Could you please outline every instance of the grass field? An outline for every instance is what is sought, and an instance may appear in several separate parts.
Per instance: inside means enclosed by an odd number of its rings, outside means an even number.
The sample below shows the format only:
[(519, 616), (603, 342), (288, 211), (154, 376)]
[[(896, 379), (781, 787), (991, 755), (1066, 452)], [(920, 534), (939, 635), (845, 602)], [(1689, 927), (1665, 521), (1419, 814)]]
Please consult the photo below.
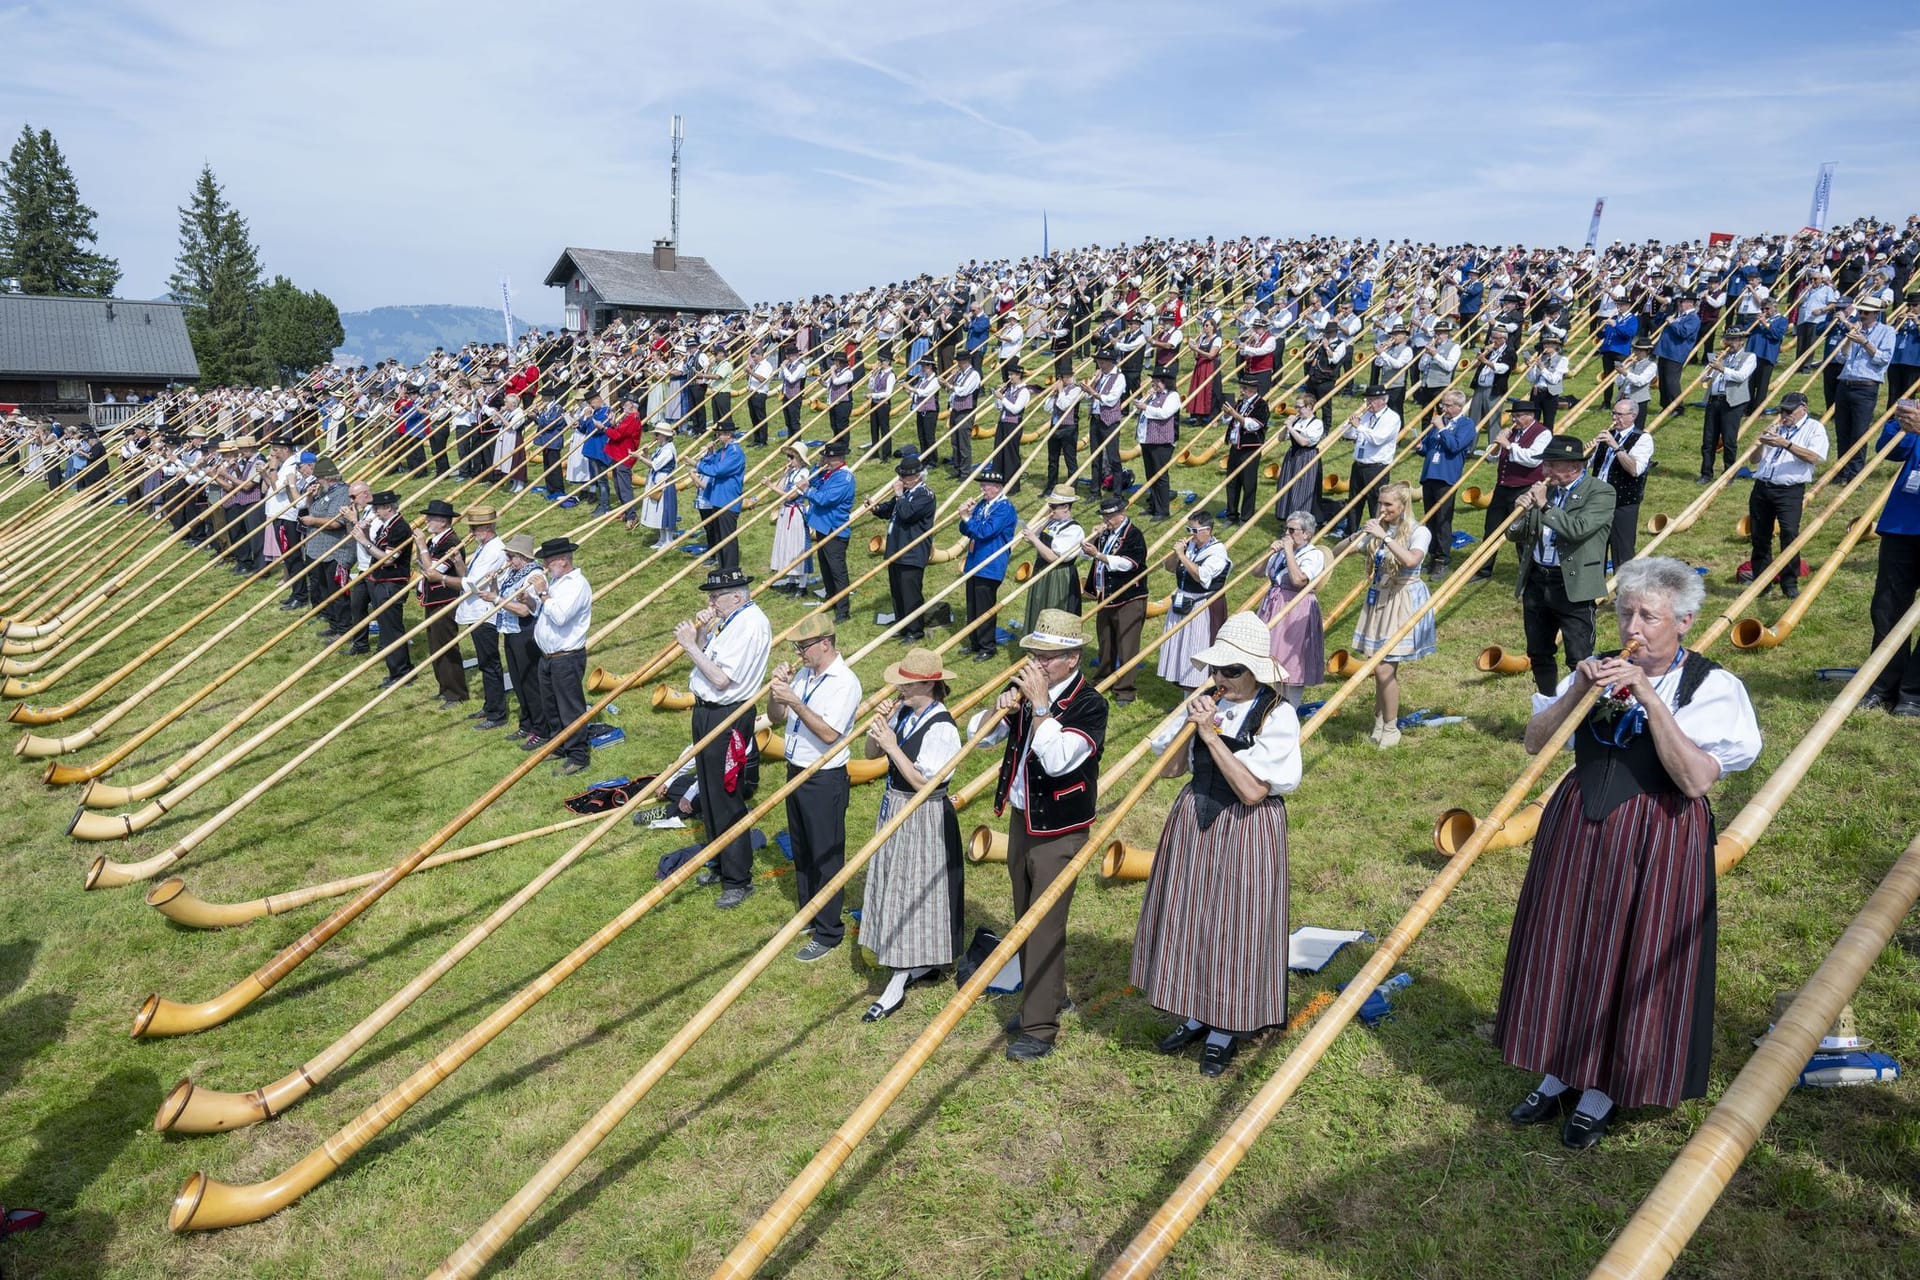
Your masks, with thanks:
[[(775, 849), (761, 855), (759, 891), (739, 912), (715, 913), (710, 890), (685, 890), (621, 938), (302, 1202), (261, 1224), (177, 1239), (163, 1226), (169, 1198), (195, 1168), (234, 1183), (278, 1174), (652, 884), (654, 861), (684, 838), (625, 824), (303, 1103), (266, 1124), (215, 1137), (163, 1138), (148, 1127), (164, 1091), (183, 1074), (215, 1089), (249, 1090), (285, 1074), (366, 1013), (565, 847), (555, 836), (411, 879), (230, 1024), (177, 1040), (131, 1042), (130, 1020), (146, 993), (199, 1001), (224, 990), (322, 917), (318, 906), (219, 933), (175, 928), (142, 903), (142, 887), (82, 893), (91, 856), (144, 857), (167, 846), (371, 694), (378, 669), (145, 833), (121, 845), (81, 845), (62, 834), (78, 795), (45, 787), (31, 761), (0, 768), (7, 892), (0, 904), (0, 1204), (48, 1209), (45, 1229), (0, 1243), (0, 1272), (27, 1277), (423, 1275), (502, 1203), (792, 912), (794, 883)], [(1592, 1154), (1569, 1157), (1548, 1130), (1511, 1131), (1503, 1113), (1531, 1082), (1501, 1064), (1487, 1038), (1524, 851), (1485, 856), (1405, 959), (1414, 980), (1380, 1029), (1349, 1028), (1173, 1255), (1170, 1276), (1584, 1276), (1707, 1111), (1703, 1103), (1634, 1117)], [(780, 1277), (1071, 1277), (1103, 1269), (1291, 1047), (1287, 1035), (1260, 1042), (1218, 1083), (1151, 1050), (1166, 1024), (1125, 982), (1142, 887), (1086, 882), (1073, 908), (1068, 973), (1078, 1003), (1052, 1059), (1022, 1067), (1001, 1059), (1003, 1005), (975, 1008), (765, 1269)], [(491, 1275), (705, 1275), (903, 1050), (953, 988), (919, 990), (890, 1022), (858, 1022), (879, 982), (853, 946), (810, 968), (781, 961), (681, 1063), (499, 1257)], [(1389, 754), (1366, 742), (1370, 691), (1306, 746), (1306, 781), (1291, 802), (1293, 921), (1384, 932), (1439, 869), (1428, 828), (1447, 806), (1484, 812), (1525, 762), (1518, 741), (1531, 683), (1473, 669), (1483, 644), (1522, 648), (1509, 552), (1496, 582), (1472, 587), (1440, 618), (1441, 656), (1403, 669), (1404, 707), (1458, 711), (1466, 723), (1412, 732)], [(1714, 1097), (1749, 1055), (1775, 992), (1805, 979), (1919, 825), (1913, 723), (1862, 713), (1851, 719), (1744, 864), (1723, 880)], [(1893, 1277), (1920, 1275), (1920, 1106), (1907, 1084), (1793, 1095), (1675, 1269), (1684, 1277)], [(249, 898), (391, 863), (523, 757), (434, 703), (430, 679), (387, 703), (181, 863), (189, 887), (215, 902)], [(1750, 685), (1768, 743), (1758, 766), (1716, 788), (1715, 810), (1730, 819), (1840, 688), (1811, 674), (1866, 655), (1873, 543), (1855, 553), (1786, 646), (1752, 654), (1714, 652)], [(1876, 964), (1854, 1002), (1865, 1033), (1902, 1062), (1920, 1061), (1920, 931), (1909, 923)], [(114, 771), (122, 784), (153, 774), (312, 651), (307, 630)], [(599, 755), (590, 778), (657, 769), (686, 738), (686, 713), (653, 712), (639, 693), (621, 699), (626, 743)], [(1746, 487), (1737, 484), (1673, 549), (1709, 570), (1709, 615), (1732, 597)], [(541, 769), (475, 820), (456, 844), (555, 820), (573, 786)], [(1694, 495), (1698, 410), (1664, 428), (1645, 512), (1676, 511)], [(592, 659), (630, 670), (701, 598), (683, 586)], [(968, 925), (1009, 922), (1004, 870), (969, 869)], [(1116, 714), (1109, 743), (1131, 744), (1176, 699), (1149, 677), (1140, 704)], [(160, 632), (151, 624), (123, 637), (38, 703), (69, 696)], [(581, 555), (598, 582), (632, 563), (643, 540), (612, 531)], [(194, 688), (286, 617), (270, 610), (178, 683)], [(1162, 783), (1124, 824), (1128, 839), (1150, 846), (1177, 784)], [(1289, 993), (1294, 1010), (1355, 972), (1366, 952), (1355, 947)], [(844, 649), (869, 639), (884, 582), (860, 591)], [(163, 612), (176, 621), (232, 579), (211, 574)], [(857, 788), (848, 826), (856, 841), (872, 828), (878, 791)], [(771, 530), (750, 519), (745, 563), (764, 569)], [(148, 717), (137, 715), (72, 760), (94, 759)], [(1176, 486), (1205, 491), (1218, 476), (1184, 469)], [(1816, 565), (1841, 532), (1836, 519), (1808, 552)], [(632, 586), (599, 605), (603, 619), (639, 596)], [(536, 537), (565, 528), (559, 510), (541, 511)], [(799, 609), (777, 595), (768, 606), (778, 626)]]

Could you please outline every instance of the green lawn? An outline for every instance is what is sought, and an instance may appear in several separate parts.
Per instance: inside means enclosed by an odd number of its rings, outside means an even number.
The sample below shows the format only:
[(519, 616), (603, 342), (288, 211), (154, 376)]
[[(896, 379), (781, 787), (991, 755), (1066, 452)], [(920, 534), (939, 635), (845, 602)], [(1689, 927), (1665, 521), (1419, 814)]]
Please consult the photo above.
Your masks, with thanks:
[[(323, 1048), (566, 847), (554, 836), (410, 880), (229, 1025), (182, 1039), (134, 1043), (127, 1028), (147, 992), (200, 1001), (224, 990), (322, 917), (318, 906), (218, 934), (175, 928), (142, 903), (142, 888), (81, 892), (92, 854), (139, 858), (160, 851), (372, 693), (374, 674), (124, 846), (79, 845), (62, 834), (78, 795), (43, 787), (35, 764), (15, 759), (0, 778), (9, 892), (0, 908), (0, 1201), (49, 1210), (45, 1229), (0, 1243), (0, 1270), (25, 1277), (423, 1275), (502, 1203), (791, 913), (794, 886), (775, 850), (762, 855), (760, 891), (737, 913), (714, 913), (711, 890), (688, 889), (640, 923), (299, 1205), (251, 1227), (176, 1239), (163, 1226), (169, 1198), (193, 1169), (242, 1183), (279, 1173), (652, 884), (654, 861), (684, 838), (620, 828), (300, 1106), (267, 1124), (215, 1137), (163, 1138), (148, 1127), (161, 1095), (180, 1076), (236, 1092), (268, 1083)], [(1591, 1155), (1568, 1157), (1547, 1130), (1511, 1131), (1503, 1113), (1531, 1082), (1501, 1064), (1487, 1037), (1525, 852), (1486, 855), (1405, 959), (1414, 981), (1380, 1030), (1349, 1029), (1173, 1254), (1169, 1275), (1584, 1276), (1705, 1113), (1704, 1104), (1634, 1118)], [(1103, 1269), (1288, 1051), (1290, 1037), (1261, 1042), (1219, 1083), (1151, 1051), (1165, 1023), (1125, 982), (1142, 887), (1087, 881), (1073, 907), (1069, 984), (1080, 1005), (1051, 1060), (1020, 1068), (1001, 1059), (1003, 1006), (976, 1007), (776, 1255), (766, 1273), (799, 1277), (1076, 1276)], [(919, 990), (892, 1021), (860, 1024), (877, 975), (851, 946), (819, 966), (778, 963), (640, 1106), (494, 1263), (496, 1275), (705, 1275), (911, 1041), (952, 988)], [(1428, 828), (1447, 806), (1484, 812), (1525, 761), (1517, 742), (1531, 684), (1474, 670), (1483, 644), (1522, 648), (1509, 552), (1496, 583), (1473, 587), (1441, 617), (1441, 656), (1404, 669), (1404, 707), (1455, 710), (1467, 723), (1413, 732), (1390, 754), (1367, 743), (1368, 692), (1306, 746), (1306, 781), (1291, 802), (1294, 922), (1385, 931), (1438, 870)], [(1861, 714), (1846, 726), (1745, 863), (1722, 882), (1716, 1094), (1745, 1060), (1775, 992), (1808, 976), (1920, 823), (1911, 723)], [(1793, 1095), (1675, 1269), (1688, 1277), (1896, 1277), (1920, 1274), (1920, 1115), (1911, 1084)], [(179, 868), (193, 891), (213, 901), (241, 900), (391, 863), (523, 757), (434, 705), (430, 683), (400, 694), (214, 837)], [(1840, 689), (1811, 673), (1865, 657), (1873, 543), (1857, 551), (1787, 645), (1749, 655), (1715, 652), (1750, 684), (1768, 742), (1759, 766), (1718, 788), (1715, 809), (1729, 819)], [(1920, 1061), (1920, 929), (1905, 928), (1854, 1000), (1866, 1035), (1902, 1062)], [(122, 784), (151, 775), (312, 651), (306, 631), (114, 771)], [(626, 743), (600, 755), (591, 777), (658, 768), (686, 738), (686, 714), (654, 712), (640, 693), (621, 699)], [(1737, 485), (1674, 549), (1708, 568), (1711, 608), (1732, 598), (1745, 486)], [(554, 820), (571, 786), (540, 770), (475, 821), (456, 844)], [(1698, 411), (1664, 428), (1646, 512), (1675, 511), (1693, 497)], [(681, 586), (593, 659), (623, 671), (657, 649), (701, 598)], [(969, 923), (1008, 923), (1005, 872), (987, 865), (969, 875)], [(1175, 699), (1150, 677), (1140, 704), (1115, 716), (1110, 742), (1131, 744)], [(591, 543), (582, 561), (601, 582), (635, 561), (642, 541), (614, 530)], [(194, 688), (285, 619), (271, 609), (178, 683)], [(37, 702), (72, 694), (160, 632), (144, 625)], [(1123, 825), (1128, 839), (1151, 845), (1175, 784), (1162, 783)], [(1354, 972), (1366, 954), (1355, 948), (1290, 993), (1295, 1010)], [(844, 648), (866, 641), (882, 582), (860, 591)], [(232, 580), (210, 574), (162, 612), (176, 621)], [(856, 837), (872, 829), (877, 791), (857, 788), (849, 824)], [(770, 529), (748, 521), (746, 564), (765, 569)], [(71, 760), (93, 760), (148, 717), (140, 714)], [(1176, 487), (1206, 490), (1218, 476), (1185, 468)], [(603, 619), (640, 595), (632, 585), (600, 603)], [(861, 666), (870, 689), (898, 645)], [(1835, 520), (1811, 548), (1816, 565), (1842, 529)], [(555, 509), (540, 513), (537, 536), (567, 527)], [(776, 625), (799, 608), (772, 596)]]

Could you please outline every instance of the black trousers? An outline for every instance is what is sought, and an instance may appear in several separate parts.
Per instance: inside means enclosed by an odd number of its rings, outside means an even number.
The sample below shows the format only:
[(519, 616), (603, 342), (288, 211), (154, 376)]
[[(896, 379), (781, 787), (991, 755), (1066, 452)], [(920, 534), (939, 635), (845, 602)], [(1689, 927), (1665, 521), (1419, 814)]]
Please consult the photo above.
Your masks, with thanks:
[(1893, 363), (1889, 365), (1887, 381), (1887, 410), (1890, 412), (1893, 405), (1897, 400), (1908, 395), (1916, 385), (1920, 385), (1920, 365), (1913, 364)]
[(796, 396), (783, 399), (782, 407), (783, 421), (783, 435), (789, 437), (799, 433), (801, 426), (801, 397)]
[[(1349, 501), (1388, 469), (1386, 463), (1363, 463), (1356, 460), (1351, 464), (1349, 476)], [(1363, 505), (1364, 519), (1371, 519), (1377, 515), (1379, 484), (1366, 491)], [(1351, 513), (1343, 522), (1342, 527), (1356, 527), (1364, 521), (1358, 513)]]
[[(726, 790), (725, 769), (731, 733), (723, 732), (696, 754), (697, 804), (710, 850), (713, 843), (746, 814), (757, 786), (757, 751), (753, 744), (755, 705), (750, 701), (725, 705), (697, 703), (692, 714), (692, 741), (699, 741), (722, 724), (741, 735), (746, 745), (747, 761), (738, 774), (732, 791)], [(725, 888), (749, 888), (752, 874), (752, 853), (748, 831), (743, 830), (718, 851), (722, 883)]]
[(1619, 354), (1602, 350), (1599, 354), (1602, 366), (1601, 379), (1604, 385), (1601, 397), (1602, 406), (1611, 407), (1614, 396), (1613, 373), (1623, 357)]
[(1537, 386), (1530, 395), (1530, 400), (1542, 424), (1550, 431), (1554, 428), (1558, 410), (1558, 395)]
[[(905, 620), (918, 611), (924, 601), (923, 590), (924, 566), (905, 566), (895, 563), (887, 567), (889, 590), (895, 619)], [(901, 639), (918, 640), (923, 638), (926, 622), (924, 615), (907, 621), (899, 634)]]
[(391, 582), (371, 582), (369, 586), (370, 621), (378, 624), (380, 634), (378, 652), (384, 655), (389, 676), (398, 679), (413, 670), (409, 645), (400, 639), (407, 629), (405, 620), (406, 584)]
[(829, 407), (829, 417), (830, 437), (835, 440), (843, 440), (849, 435), (852, 412), (852, 399), (848, 397), (832, 403)]
[(747, 409), (751, 443), (757, 446), (764, 446), (768, 443), (767, 430), (767, 396), (763, 393), (752, 393), (747, 396)]
[(310, 562), (307, 572), (307, 596), (310, 607), (326, 601), (321, 616), (331, 631), (346, 631), (348, 623), (347, 602), (344, 595), (334, 595), (340, 582), (337, 575), (339, 567), (330, 554)]
[(1428, 567), (1437, 568), (1449, 564), (1451, 556), (1455, 497), (1448, 496), (1441, 500), (1451, 487), (1453, 482), (1427, 478), (1421, 482), (1423, 514), (1432, 539), (1427, 560)]
[(1795, 356), (1804, 356), (1813, 344), (1819, 329), (1819, 322), (1813, 321), (1801, 321), (1795, 327), (1796, 349)]
[(1158, 519), (1168, 518), (1171, 514), (1171, 487), (1170, 472), (1176, 446), (1171, 443), (1162, 444), (1148, 443), (1142, 445), (1142, 463), (1145, 473), (1143, 479), (1148, 485), (1148, 511), (1151, 516)]
[(1630, 506), (1616, 506), (1609, 534), (1609, 547), (1613, 570), (1617, 570), (1628, 561), (1634, 558), (1637, 546), (1639, 503)]
[[(1870, 609), (1874, 647), (1878, 647), (1920, 593), (1920, 535), (1888, 533), (1880, 535), (1877, 569)], [(1914, 643), (1911, 639), (1894, 654), (1871, 690), (1889, 700), (1920, 701), (1920, 660), (1914, 657)]]
[(710, 398), (714, 423), (718, 425), (724, 423), (731, 423), (733, 395), (730, 391), (713, 391)]
[(736, 532), (738, 520), (737, 512), (724, 508), (716, 508), (711, 511), (707, 526), (708, 535), (707, 548), (710, 556), (717, 556), (719, 568), (725, 571), (738, 569), (740, 565), (740, 551)]
[(997, 423), (991, 468), (1008, 479), (1011, 486), (1009, 492), (1017, 491), (1018, 485), (1012, 478), (1014, 470), (1018, 467), (1021, 455), (1022, 433), (1020, 424), (1017, 420), (1010, 423), (1003, 420)]
[[(1837, 396), (1833, 420), (1836, 430), (1835, 457), (1842, 455), (1871, 430), (1877, 414), (1877, 405), (1881, 384), (1872, 381), (1842, 378), (1837, 380)], [(1859, 473), (1863, 465), (1861, 456), (1857, 455), (1838, 472), (1841, 480), (1849, 480)]]
[[(1522, 596), (1526, 649), (1538, 693), (1551, 696), (1557, 687), (1559, 675), (1556, 663), (1556, 641), (1563, 643), (1569, 669), (1592, 655), (1595, 632), (1595, 611), (1593, 601), (1573, 601), (1568, 598), (1560, 568), (1535, 564), (1528, 565), (1527, 580)], [(1523, 549), (1521, 555), (1531, 554)]]
[(1113, 477), (1117, 477), (1123, 467), (1120, 451), (1120, 433), (1123, 423), (1108, 424), (1096, 417), (1090, 420), (1090, 450), (1092, 458), (1091, 472), (1097, 489), (1104, 490), (1115, 486), (1108, 482)]
[(1741, 411), (1748, 416), (1760, 412), (1770, 394), (1771, 378), (1775, 366), (1773, 362), (1756, 357), (1755, 371), (1749, 380), (1750, 399)]
[(1053, 491), (1061, 476), (1070, 475), (1078, 469), (1077, 431), (1070, 430), (1064, 433), (1050, 435), (1047, 442), (1047, 472), (1045, 486), (1048, 492)]
[[(304, 551), (299, 545), (305, 532), (295, 519), (280, 519), (275, 522), (282, 546), (288, 549), (279, 557), (285, 580), (290, 588), (289, 601), (301, 605), (309, 604), (305, 575), (307, 561)], [(242, 536), (242, 530), (229, 530), (229, 537)]]
[(845, 535), (823, 538), (809, 534), (813, 551), (818, 560), (824, 587), (828, 600), (833, 602), (834, 616), (837, 621), (849, 620), (851, 601), (843, 595), (850, 581), (847, 565), (847, 550), (849, 538)]
[(1734, 465), (1736, 440), (1744, 417), (1744, 407), (1730, 405), (1722, 395), (1709, 395), (1703, 420), (1700, 475), (1711, 478), (1714, 473), (1714, 455), (1717, 448), (1720, 453), (1722, 468), (1729, 469)]
[(1229, 449), (1227, 456), (1228, 473), (1225, 488), (1227, 520), (1237, 522), (1252, 522), (1258, 517), (1260, 468), (1257, 449)]
[[(1001, 585), (1001, 580), (976, 576), (966, 581), (966, 597), (967, 619), (971, 628), (967, 638), (968, 649), (973, 653), (990, 655), (997, 652), (996, 628), (997, 624), (997, 595)], [(971, 626), (982, 617), (986, 620), (977, 626)]]
[(500, 652), (500, 635), (491, 621), (475, 625), (470, 634), (475, 649), (477, 664), (482, 686), (482, 709), (487, 719), (504, 719), (507, 713), (506, 694)]
[(365, 628), (373, 606), (372, 595), (372, 585), (364, 573), (354, 578), (347, 596), (347, 627), (355, 633), (350, 647), (351, 651), (365, 652), (368, 644), (368, 635)]
[(502, 635), (507, 676), (512, 685), (518, 707), (517, 732), (543, 733), (547, 726), (538, 685), (539, 652), (532, 639), (532, 619), (522, 620), (522, 630)]
[[(1774, 530), (1778, 526), (1780, 542), (1783, 547), (1797, 537), (1800, 531), (1805, 484), (1775, 484), (1756, 480), (1752, 485), (1749, 496), (1750, 543), (1752, 572), (1757, 577), (1773, 559)], [(1783, 584), (1797, 580), (1800, 556), (1796, 555), (1777, 577)]]
[(562, 492), (564, 487), (563, 450), (555, 445), (542, 448), (543, 474), (539, 485), (548, 493)]
[(1422, 385), (1413, 390), (1413, 399), (1416, 405), (1423, 409), (1432, 403), (1443, 391), (1445, 387), (1433, 387)]
[[(1680, 399), (1685, 361), (1659, 357), (1656, 359), (1657, 369), (1657, 381), (1661, 410), (1665, 410)], [(1683, 409), (1675, 409), (1677, 414)]]
[[(1483, 530), (1483, 539), (1492, 542), (1501, 536), (1496, 532), (1512, 512), (1519, 495), (1525, 491), (1526, 486), (1504, 486), (1496, 483), (1489, 498)], [(1498, 557), (1497, 542), (1495, 542), (1496, 549), (1488, 555), (1479, 572), (1490, 574)]]
[(1314, 380), (1310, 379), (1305, 382), (1305, 390), (1313, 399), (1315, 406), (1322, 406), (1330, 404), (1338, 379)]
[[(536, 679), (540, 702), (547, 721), (540, 733), (544, 737), (555, 737), (585, 715), (587, 708), (584, 686), (587, 658), (584, 649), (554, 655), (542, 654), (537, 665)], [(590, 749), (586, 726), (583, 722), (554, 753), (554, 758), (566, 760), (583, 766), (589, 763)]]
[[(259, 568), (264, 554), (262, 531), (264, 523), (264, 514), (259, 507), (251, 505), (243, 508), (223, 508), (224, 515), (230, 518), (238, 514), (239, 525), (228, 532), (234, 563), (249, 574)], [(310, 601), (318, 598), (309, 596)]]
[[(786, 823), (793, 850), (797, 903), (802, 906), (811, 901), (825, 884), (841, 871), (845, 863), (846, 813), (850, 800), (850, 784), (845, 767), (822, 768), (792, 791), (785, 800)], [(844, 939), (843, 892), (836, 891), (812, 919), (812, 939), (824, 946), (836, 946)], [(789, 762), (786, 776), (790, 780), (802, 770)]]
[(934, 465), (938, 460), (935, 448), (938, 425), (938, 410), (922, 410), (915, 413), (916, 432), (920, 455), (925, 465)]
[(877, 457), (881, 460), (890, 459), (893, 455), (890, 415), (890, 404), (885, 401), (873, 401), (870, 406), (869, 418), (870, 442), (875, 448)]

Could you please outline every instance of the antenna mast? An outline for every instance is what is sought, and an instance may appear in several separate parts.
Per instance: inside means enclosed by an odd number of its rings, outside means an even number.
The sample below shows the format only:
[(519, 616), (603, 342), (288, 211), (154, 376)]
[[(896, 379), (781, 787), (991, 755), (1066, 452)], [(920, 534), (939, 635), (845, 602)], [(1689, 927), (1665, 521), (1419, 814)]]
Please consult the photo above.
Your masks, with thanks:
[(671, 117), (670, 134), (672, 145), (671, 188), (671, 226), (670, 235), (671, 243), (677, 247), (680, 234), (680, 193), (681, 149), (684, 138), (683, 117), (677, 113)]

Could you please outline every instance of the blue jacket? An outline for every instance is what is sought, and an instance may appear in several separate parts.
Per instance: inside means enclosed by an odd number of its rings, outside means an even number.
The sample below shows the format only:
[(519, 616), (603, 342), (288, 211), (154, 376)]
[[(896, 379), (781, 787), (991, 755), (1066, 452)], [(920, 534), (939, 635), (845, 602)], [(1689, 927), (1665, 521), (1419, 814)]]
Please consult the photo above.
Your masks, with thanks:
[(1893, 363), (1905, 365), (1920, 365), (1920, 324), (1908, 319), (1897, 329), (1893, 359)]
[(1700, 320), (1697, 311), (1683, 315), (1674, 315), (1669, 318), (1656, 343), (1655, 354), (1657, 358), (1684, 361), (1690, 356), (1700, 333)]
[(1459, 481), (1463, 473), (1465, 459), (1478, 439), (1478, 423), (1470, 414), (1463, 414), (1444, 426), (1431, 427), (1420, 441), (1419, 450), (1425, 458), (1420, 479), (1440, 481), (1450, 485)]
[(1619, 355), (1630, 354), (1633, 342), (1638, 335), (1639, 325), (1638, 316), (1630, 311), (1611, 318), (1601, 327), (1599, 350), (1604, 353)]
[(1355, 314), (1364, 314), (1369, 307), (1374, 289), (1373, 281), (1367, 279), (1362, 279), (1354, 285), (1352, 292), (1353, 300), (1353, 307)]
[(567, 421), (564, 411), (557, 406), (551, 406), (537, 415), (537, 428), (534, 441), (541, 448), (559, 447), (563, 444), (566, 435)]
[(815, 474), (806, 492), (807, 505), (805, 522), (808, 529), (817, 539), (831, 534), (847, 540), (852, 532), (847, 526), (851, 519), (856, 487), (852, 471), (840, 466), (830, 474), (819, 472)]
[(933, 346), (929, 338), (923, 335), (914, 337), (908, 348), (908, 378), (912, 379), (920, 376), (922, 364)]
[(988, 343), (991, 327), (991, 321), (985, 314), (970, 317), (966, 327), (965, 350), (969, 353), (983, 349)]
[(1745, 350), (1755, 354), (1757, 358), (1770, 364), (1777, 363), (1782, 342), (1787, 332), (1788, 325), (1785, 316), (1777, 316), (1765, 325), (1756, 324), (1745, 344)]
[(1915, 446), (1920, 437), (1902, 431), (1897, 419), (1890, 418), (1881, 429), (1877, 447), (1883, 448), (1895, 434), (1901, 435), (1901, 442), (1891, 456), (1903, 464), (1893, 489), (1882, 511), (1876, 529), (1881, 534), (1920, 535), (1920, 451)]
[(1463, 318), (1473, 317), (1481, 311), (1483, 305), (1484, 283), (1476, 277), (1467, 279), (1459, 288), (1459, 310)]
[(745, 453), (738, 444), (729, 443), (726, 447), (696, 462), (696, 471), (702, 478), (698, 506), (739, 512), (746, 464)]
[(611, 412), (605, 405), (586, 413), (579, 420), (579, 428), (586, 439), (581, 451), (587, 459), (604, 467), (610, 462), (606, 450), (606, 425)]
[(1007, 572), (1011, 546), (1019, 526), (1018, 517), (1012, 503), (1003, 497), (996, 497), (990, 504), (983, 500), (977, 503), (971, 516), (959, 522), (959, 529), (970, 541), (964, 565), (965, 572), (970, 573), (979, 568), (978, 578), (1000, 582)]

